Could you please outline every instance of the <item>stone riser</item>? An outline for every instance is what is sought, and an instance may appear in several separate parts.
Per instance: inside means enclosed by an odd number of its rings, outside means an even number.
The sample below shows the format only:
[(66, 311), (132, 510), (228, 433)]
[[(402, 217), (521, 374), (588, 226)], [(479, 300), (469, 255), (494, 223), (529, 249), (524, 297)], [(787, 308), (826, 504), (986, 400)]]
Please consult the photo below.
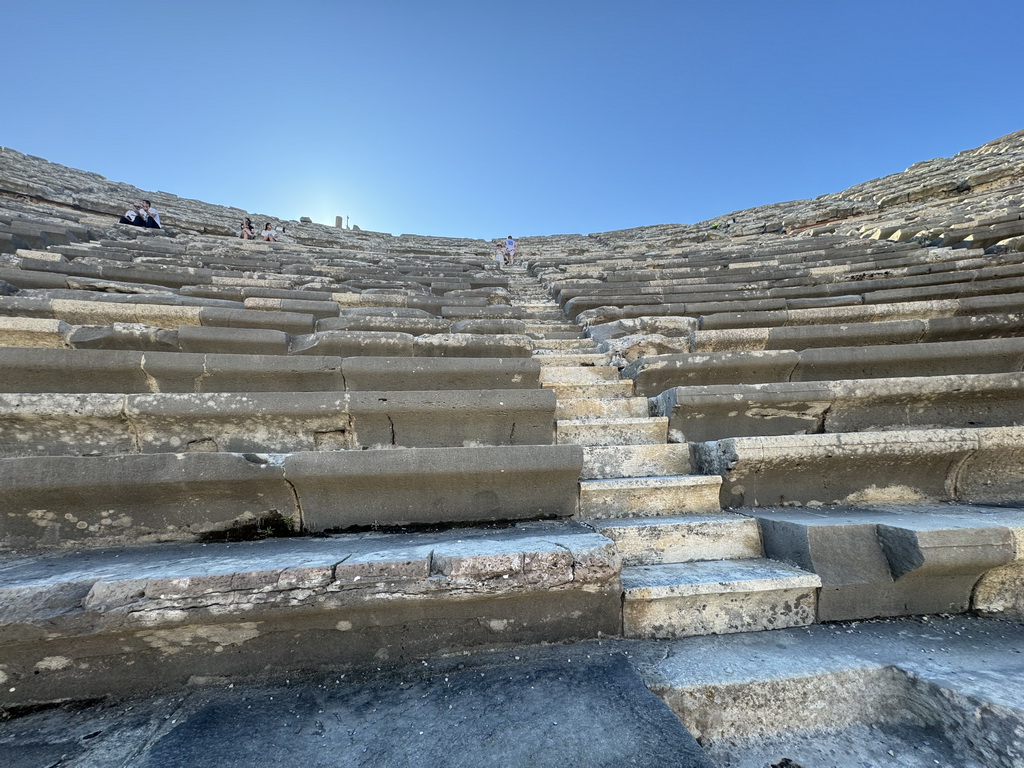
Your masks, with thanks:
[(642, 418), (569, 420), (558, 420), (556, 426), (557, 442), (561, 444), (573, 444), (591, 446), (633, 445), (656, 445), (666, 443), (668, 419), (663, 417), (640, 417)]
[(698, 475), (685, 476), (590, 480), (580, 482), (580, 517), (584, 519), (607, 519), (627, 517), (669, 516), (683, 514), (702, 514), (720, 511), (718, 496), (721, 478)]
[(636, 519), (596, 521), (591, 524), (595, 530), (615, 541), (624, 566), (654, 565), (686, 562), (759, 558), (763, 556), (760, 531), (756, 520), (736, 515), (692, 515), (674, 518)]
[(816, 594), (820, 581), (816, 576), (766, 560), (740, 561), (725, 563), (688, 563), (627, 568), (623, 573), (623, 632), (626, 637), (676, 638), (697, 635), (732, 633), (810, 625), (815, 622)]

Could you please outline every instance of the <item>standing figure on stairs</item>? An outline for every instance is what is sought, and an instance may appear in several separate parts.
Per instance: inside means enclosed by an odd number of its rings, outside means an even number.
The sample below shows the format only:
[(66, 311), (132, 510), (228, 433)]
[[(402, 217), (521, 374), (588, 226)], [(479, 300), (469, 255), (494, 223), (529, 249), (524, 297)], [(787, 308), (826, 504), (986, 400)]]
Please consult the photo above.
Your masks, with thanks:
[(505, 263), (505, 248), (503, 243), (499, 242), (497, 243), (494, 259), (500, 267), (502, 265)]
[(514, 259), (516, 251), (516, 241), (509, 234), (505, 242), (505, 249), (506, 263), (510, 265), (514, 263)]

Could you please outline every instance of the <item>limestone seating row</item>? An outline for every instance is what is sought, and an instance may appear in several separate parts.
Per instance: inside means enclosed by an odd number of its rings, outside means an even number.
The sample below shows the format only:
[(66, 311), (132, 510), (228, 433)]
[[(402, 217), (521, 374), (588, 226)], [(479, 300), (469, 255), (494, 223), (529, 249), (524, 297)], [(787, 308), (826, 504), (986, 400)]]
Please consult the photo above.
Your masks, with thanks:
[(1006, 426), (970, 429), (943, 429), (737, 437), (693, 444), (693, 460), (698, 471), (722, 477), (721, 504), (727, 508), (803, 505), (877, 504), (887, 502), (924, 503), (934, 501), (993, 503), (1004, 501), (1024, 502), (1024, 427)]
[(324, 450), (501, 445), (549, 445), (555, 443), (554, 422), (556, 398), (552, 390), (522, 389), (413, 392), (298, 393), (294, 392), (118, 395), (106, 393), (70, 394), (0, 393), (0, 457), (72, 455), (83, 456), (141, 453), (220, 451), (239, 453), (285, 453)]
[(723, 312), (701, 315), (698, 320), (700, 330), (719, 330), (735, 328), (748, 328), (866, 322), (886, 320), (930, 319), (977, 315), (987, 313), (1009, 312), (1019, 309), (1024, 303), (1024, 294), (1020, 293), (989, 295), (949, 299), (806, 308), (799, 308), (754, 312)]
[(869, 322), (696, 331), (692, 351), (697, 353), (733, 350), (803, 349), (839, 346), (860, 346), (946, 342), (961, 340), (1005, 338), (1024, 335), (1024, 313), (1015, 312), (959, 317), (906, 320), (878, 320)]
[[(601, 274), (600, 282), (574, 282), (570, 279), (552, 281), (553, 292), (562, 306), (571, 298), (605, 295), (663, 295), (679, 291), (720, 290), (736, 289), (759, 285), (781, 288), (836, 282), (857, 282), (989, 268), (993, 266), (1019, 264), (1022, 258), (1020, 253), (995, 254), (987, 255), (980, 249), (970, 252), (936, 249), (884, 254), (873, 253), (871, 258), (860, 260), (849, 249), (839, 248), (830, 251), (820, 251), (821, 261), (808, 263), (804, 257), (798, 266), (781, 266), (778, 259), (771, 259), (760, 264), (754, 259), (744, 259), (737, 268), (735, 261), (726, 268), (693, 266), (670, 268), (648, 262), (638, 266), (647, 267), (642, 272), (635, 269), (610, 271)], [(729, 252), (733, 259), (739, 254)]]
[(27, 347), (122, 350), (165, 352), (297, 356), (309, 355), (328, 356), (491, 357), (528, 358), (534, 352), (534, 340), (527, 335), (509, 334), (432, 333), (416, 336), (406, 333), (375, 331), (324, 331), (295, 335), (273, 329), (183, 325), (173, 330), (143, 324), (114, 322), (110, 325), (70, 325), (61, 320), (14, 317), (0, 317), (0, 347)]
[(1024, 265), (1013, 264), (1005, 266), (955, 272), (924, 275), (912, 278), (867, 280), (860, 282), (819, 283), (777, 288), (760, 285), (714, 291), (665, 293), (658, 295), (637, 295), (591, 296), (572, 298), (562, 307), (568, 317), (575, 320), (585, 311), (607, 307), (627, 307), (640, 308), (648, 305), (707, 304), (748, 300), (752, 290), (765, 299), (801, 299), (819, 302), (838, 297), (858, 296), (864, 303), (890, 303), (897, 301), (950, 298), (966, 296), (1019, 292)]
[(93, 234), (90, 229), (71, 221), (63, 221), (49, 217), (8, 215), (0, 216), (0, 254), (14, 254), (20, 249), (41, 249), (53, 245), (64, 245), (74, 242), (92, 239)]
[(206, 242), (196, 238), (162, 238), (137, 241), (104, 240), (66, 245), (52, 244), (43, 249), (26, 249), (16, 252), (17, 256), (63, 263), (78, 262), (77, 267), (96, 269), (106, 266), (122, 266), (125, 262), (169, 268), (170, 272), (185, 270), (203, 279), (226, 272), (246, 274), (266, 272), (287, 280), (303, 276), (328, 278), (332, 281), (364, 281), (367, 287), (388, 287), (400, 284), (404, 288), (422, 290), (426, 288), (438, 294), (472, 289), (485, 296), (485, 289), (500, 288), (508, 282), (500, 276), (482, 274), (481, 267), (463, 263), (449, 262), (425, 268), (420, 261), (411, 260), (405, 265), (400, 258), (374, 259), (373, 254), (362, 253), (357, 260), (339, 259), (328, 251), (299, 248), (277, 249), (271, 254), (252, 250), (253, 245), (248, 243), (243, 247), (227, 248), (219, 241)]
[(754, 513), (761, 528), (765, 549), (770, 556), (817, 573), (823, 581), (818, 600), (818, 619), (823, 622), (917, 614), (960, 613), (972, 609), (996, 615), (1020, 604), (1020, 580), (1024, 567), (1024, 510), (999, 507), (948, 505), (889, 505), (869, 507), (856, 506), (824, 509), (759, 509)]
[(993, 427), (1024, 424), (1024, 372), (947, 376), (675, 387), (651, 399), (651, 415), (669, 417), (669, 439), (675, 442), (706, 442), (732, 437), (851, 432), (902, 429)]
[[(1024, 336), (1024, 313), (994, 314), (923, 320), (878, 321), (859, 323), (714, 330), (698, 330), (686, 335), (663, 336), (659, 334), (632, 335), (601, 342), (600, 348), (627, 364), (643, 356), (679, 353), (707, 354), (726, 351), (801, 350), (839, 346), (848, 347), (962, 341)], [(683, 324), (666, 324), (674, 334)], [(646, 325), (658, 325), (651, 318)]]
[(724, 311), (694, 316), (678, 315), (644, 315), (588, 324), (585, 334), (598, 343), (638, 334), (661, 336), (672, 338), (688, 337), (691, 351), (696, 344), (695, 334), (699, 331), (713, 331), (743, 329), (761, 329), (761, 333), (770, 328), (890, 321), (924, 320), (1005, 313), (1020, 309), (1024, 300), (1024, 293), (945, 300), (900, 302), (888, 304), (861, 304), (795, 309), (782, 309), (755, 311)]
[(269, 329), (295, 334), (312, 333), (316, 327), (316, 317), (310, 314), (278, 311), (270, 312), (238, 307), (148, 303), (107, 302), (100, 295), (90, 300), (35, 298), (16, 295), (0, 297), (0, 317), (38, 318), (56, 320), (75, 325), (110, 325), (114, 323), (142, 324), (167, 329), (185, 325), (190, 326)]
[[(1022, 260), (1019, 253), (987, 254), (982, 251), (959, 251), (948, 249), (903, 249), (889, 253), (870, 252), (865, 254), (841, 245), (813, 251), (814, 260), (809, 261), (806, 254), (801, 254), (795, 263), (785, 264), (780, 258), (764, 258), (765, 246), (759, 244), (753, 249), (733, 242), (720, 244), (711, 253), (689, 252), (686, 258), (675, 262), (664, 262), (648, 259), (613, 268), (588, 272), (570, 266), (560, 270), (537, 270), (538, 277), (548, 283), (560, 304), (591, 294), (625, 295), (664, 294), (677, 290), (685, 292), (722, 291), (752, 286), (796, 288), (847, 282), (861, 283), (896, 277), (949, 277), (949, 273), (1002, 266), (1011, 268)], [(788, 240), (796, 246), (800, 241)]]
[[(98, 277), (69, 274), (60, 271), (4, 267), (0, 265), (0, 281), (20, 289), (59, 289), (103, 291), (152, 294), (180, 292), (181, 295), (219, 299), (239, 297), (240, 289), (263, 290), (272, 289), (292, 291), (293, 281), (273, 280), (257, 278), (222, 278), (219, 283), (200, 287), (182, 279), (180, 288), (174, 288), (158, 283), (148, 283), (141, 280), (144, 276), (129, 265), (116, 277)], [(466, 312), (473, 308), (484, 311), (490, 306), (487, 298), (472, 296), (440, 297), (397, 290), (385, 292), (331, 292), (330, 300), (347, 307), (403, 307), (423, 309), (435, 315), (454, 315), (458, 309)]]
[(40, 456), (0, 459), (0, 480), (5, 490), (4, 515), (0, 522), (0, 541), (5, 548), (54, 547), (178, 540), (229, 534), (240, 528), (265, 527), (312, 533), (353, 528), (572, 517), (578, 511), (578, 483), (583, 461), (582, 447), (570, 445), (509, 446), (347, 450), (279, 454), (193, 453), (126, 454), (107, 456)]
[(268, 663), (287, 669), (329, 668), (335, 676), (351, 666), (412, 660), (470, 649), (577, 640), (621, 633), (620, 559), (611, 541), (573, 522), (519, 523), (505, 530), (472, 530), (411, 534), (350, 534), (220, 545), (177, 544), (5, 558), (0, 565), (0, 637), (0, 669), (5, 675), (3, 703), (10, 704), (96, 697), (187, 686), (190, 680), (256, 673)]
[(528, 389), (540, 388), (541, 365), (532, 358), (408, 358), (232, 355), (31, 348), (0, 348), (0, 393), (118, 393), (122, 394), (183, 392), (196, 393), (238, 392), (321, 392)]
[(808, 240), (778, 238), (747, 243), (732, 241), (715, 244), (711, 249), (686, 251), (681, 258), (642, 257), (616, 264), (596, 262), (592, 266), (568, 265), (562, 271), (537, 267), (537, 276), (549, 282), (557, 296), (564, 291), (593, 290), (608, 292), (636, 289), (654, 289), (678, 286), (745, 284), (755, 281), (779, 281), (792, 285), (800, 282), (862, 280), (868, 277), (898, 274), (921, 274), (1020, 261), (1019, 254), (986, 254), (980, 249), (970, 251), (898, 245), (864, 247), (863, 242), (847, 237), (835, 237), (827, 241), (823, 238)]
[(621, 306), (604, 305), (579, 313), (574, 319), (585, 327), (606, 322), (645, 316), (686, 316), (697, 317), (706, 315), (793, 310), (809, 308), (824, 308), (875, 304), (884, 305), (915, 301), (939, 301), (980, 299), (984, 300), (1006, 294), (1013, 295), (1020, 293), (1020, 281), (1017, 277), (1008, 279), (978, 282), (956, 283), (929, 288), (887, 290), (870, 293), (853, 292), (843, 295), (795, 298), (738, 298), (734, 300), (701, 301), (682, 303), (667, 303), (625, 304)]
[(654, 397), (674, 387), (750, 383), (801, 382), (1020, 372), (1024, 369), (1024, 338), (1005, 338), (911, 344), (880, 345), (864, 347), (829, 347), (800, 350), (739, 351), (704, 354), (672, 354), (641, 357), (621, 370), (623, 378), (632, 380), (636, 395)]

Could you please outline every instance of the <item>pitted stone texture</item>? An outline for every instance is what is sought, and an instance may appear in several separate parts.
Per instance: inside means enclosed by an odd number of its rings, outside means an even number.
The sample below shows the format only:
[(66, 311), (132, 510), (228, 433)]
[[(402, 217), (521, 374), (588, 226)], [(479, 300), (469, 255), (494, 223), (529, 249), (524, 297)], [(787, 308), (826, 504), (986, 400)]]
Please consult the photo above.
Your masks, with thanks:
[(64, 321), (38, 318), (8, 317), (0, 317), (0, 347), (37, 347), (64, 348), (68, 346), (65, 339), (70, 328)]
[(603, 519), (623, 517), (676, 515), (689, 513), (700, 514), (721, 511), (718, 499), (721, 480), (717, 477), (701, 475), (671, 476), (585, 480), (580, 482), (580, 517), (587, 519)]
[[(0, 625), (7, 641), (0, 650), (0, 669), (6, 677), (4, 704), (68, 696), (89, 697), (99, 690), (116, 691), (183, 685), (188, 675), (258, 674), (269, 658), (287, 658), (300, 649), (289, 665), (342, 667), (468, 649), (619, 634), (621, 623), (620, 561), (612, 541), (572, 523), (533, 523), (502, 530), (464, 529), (429, 535), (366, 534), (228, 545), (170, 545), (7, 559), (0, 567), (0, 593), (4, 597)], [(112, 674), (130, 656), (143, 670), (129, 663), (121, 676)], [(42, 659), (46, 674), (33, 674)]]
[(649, 416), (648, 398), (609, 398), (605, 399), (591, 398), (560, 398), (556, 412), (557, 419), (567, 419), (640, 418)]
[(715, 515), (690, 515), (674, 518), (638, 518), (622, 520), (603, 520), (590, 523), (595, 530), (615, 541), (625, 566), (646, 565), (711, 560), (749, 559), (763, 556), (760, 533), (757, 520), (739, 515), (719, 514)]
[(787, 565), (763, 559), (682, 563), (631, 567), (623, 571), (624, 602), (623, 606), (624, 636), (629, 637), (674, 638), (705, 634), (718, 634), (809, 625), (814, 622), (816, 591), (822, 582), (817, 576)]
[(701, 442), (729, 437), (825, 432), (830, 433), (887, 430), (898, 428), (935, 428), (990, 427), (1024, 422), (1024, 373), (852, 380), (825, 382), (800, 382), (672, 388), (651, 399), (652, 414), (669, 416), (671, 440)]
[[(833, 508), (818, 510), (769, 510), (758, 514), (767, 555), (818, 573), (823, 583), (818, 605), (819, 617), (822, 621), (844, 620), (928, 613), (956, 613), (969, 610), (976, 582), (987, 573), (999, 569), (1015, 558), (1015, 545), (1010, 529), (996, 520), (982, 508), (936, 505), (917, 507), (908, 505), (877, 508)], [(1020, 526), (1021, 512), (1003, 514), (999, 519), (1015, 519)]]
[(541, 382), (545, 384), (590, 384), (606, 382), (617, 382), (619, 378), (618, 369), (610, 366), (578, 367), (546, 366), (541, 370)]
[(948, 500), (985, 502), (1024, 498), (1024, 427), (1005, 427), (969, 430), (925, 430), (776, 437), (731, 438), (694, 446), (695, 465), (702, 471), (723, 476), (722, 504), (728, 507), (772, 506), (787, 503), (810, 504), (873, 504)]
[(631, 445), (642, 445), (665, 444), (667, 436), (668, 419), (664, 417), (641, 417), (639, 418), (604, 418), (573, 420), (558, 420), (557, 425), (558, 442), (562, 444), (572, 444), (588, 446)]
[(682, 475), (692, 474), (688, 445), (663, 444), (646, 445), (626, 445), (584, 446), (584, 463), (581, 475), (581, 480)]

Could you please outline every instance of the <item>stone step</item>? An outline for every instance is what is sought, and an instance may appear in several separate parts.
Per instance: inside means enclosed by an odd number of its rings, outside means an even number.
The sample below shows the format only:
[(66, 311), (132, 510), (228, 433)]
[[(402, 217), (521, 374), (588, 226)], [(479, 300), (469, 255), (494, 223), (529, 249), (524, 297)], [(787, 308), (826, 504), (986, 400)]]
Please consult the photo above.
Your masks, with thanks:
[(540, 370), (540, 380), (542, 384), (554, 383), (565, 384), (588, 384), (598, 382), (614, 382), (619, 380), (618, 369), (612, 366), (592, 366), (588, 367), (547, 365)]
[(580, 478), (584, 480), (685, 475), (692, 473), (689, 450), (688, 445), (664, 443), (643, 445), (583, 445), (584, 457), (583, 469)]
[(552, 300), (540, 301), (518, 300), (513, 299), (514, 305), (530, 313), (541, 312), (558, 311), (561, 315), (557, 302)]
[(633, 397), (633, 389), (632, 382), (627, 380), (617, 380), (615, 381), (598, 381), (587, 383), (547, 382), (540, 385), (545, 388), (553, 389), (560, 400), (564, 398), (575, 399), (590, 397), (600, 399), (617, 398), (615, 397), (628, 398)]
[(761, 525), (766, 555), (801, 564), (819, 574), (824, 585), (817, 608), (821, 622), (934, 613), (956, 614), (972, 609), (997, 613), (1020, 602), (1024, 580), (1020, 542), (1024, 540), (1024, 509), (988, 508), (978, 505), (927, 504), (806, 510), (797, 508), (769, 509), (755, 515)]
[[(386, 357), (362, 356), (344, 358), (328, 356), (297, 356), (144, 352), (121, 350), (82, 350), (35, 348), (0, 348), (0, 392), (131, 393), (273, 392), (510, 389), (537, 388), (542, 368), (534, 358)], [(614, 382), (632, 392), (632, 382)]]
[(755, 519), (738, 514), (723, 513), (715, 515), (690, 515), (671, 518), (640, 518), (595, 521), (590, 524), (596, 531), (614, 540), (625, 566), (652, 565), (698, 561), (759, 558), (764, 555), (758, 523)]
[[(765, 766), (902, 766), (906, 768), (1013, 766), (1021, 761), (1004, 757), (1021, 743), (1017, 737), (1007, 735), (1007, 727), (1019, 728), (1022, 720), (1017, 673), (1001, 674), (993, 670), (1018, 670), (1024, 627), (1010, 622), (957, 616), (793, 628), (770, 632), (687, 638), (665, 644), (658, 660), (643, 669), (648, 688), (663, 699), (719, 767), (758, 768)], [(1006, 712), (1006, 718), (987, 718), (986, 712)]]
[(721, 511), (718, 496), (722, 478), (717, 476), (695, 475), (676, 475), (672, 476), (661, 476), (583, 480), (579, 484), (580, 499), (579, 512), (581, 517), (587, 519), (606, 519), (626, 517), (649, 517), (712, 513)]
[(592, 343), (589, 339), (582, 339), (578, 337), (572, 338), (546, 338), (534, 340), (534, 351), (552, 351), (565, 352), (577, 354), (595, 354), (600, 353), (599, 348)]
[(579, 332), (581, 338), (588, 338), (583, 335), (582, 329), (577, 325), (567, 321), (561, 322), (537, 322), (525, 321), (525, 333), (532, 334), (538, 333), (542, 334), (550, 332), (567, 331)]
[[(535, 350), (533, 357), (547, 367), (581, 368), (608, 367), (609, 356), (605, 353), (569, 353), (554, 351)], [(614, 366), (610, 366), (616, 370)]]
[(535, 321), (554, 321), (566, 319), (564, 314), (560, 311), (556, 309), (548, 310), (530, 309), (528, 312), (528, 319)]
[(649, 402), (647, 398), (630, 397), (602, 399), (592, 398), (560, 398), (556, 408), (556, 418), (561, 419), (613, 418), (637, 418), (649, 416)]
[(795, 567), (763, 558), (634, 566), (623, 569), (623, 635), (630, 638), (677, 638), (698, 635), (733, 633), (811, 625), (815, 621), (816, 593), (822, 582), (818, 576)]
[[(527, 335), (539, 342), (548, 341), (565, 341), (572, 340), (580, 344), (588, 343), (582, 335), (575, 329), (570, 328), (567, 330), (554, 330), (541, 333), (532, 333), (528, 332)], [(590, 345), (594, 350), (598, 348)]]
[(541, 389), (426, 391), (422, 392), (244, 392), (118, 394), (108, 393), (0, 393), (0, 457), (194, 452), (271, 453), (402, 448), (459, 447), (469, 445), (548, 445), (554, 442), (555, 393)]
[(576, 420), (557, 420), (556, 425), (557, 443), (595, 446), (622, 445), (640, 445), (663, 444), (667, 442), (668, 417), (641, 417), (639, 418), (611, 418)]

